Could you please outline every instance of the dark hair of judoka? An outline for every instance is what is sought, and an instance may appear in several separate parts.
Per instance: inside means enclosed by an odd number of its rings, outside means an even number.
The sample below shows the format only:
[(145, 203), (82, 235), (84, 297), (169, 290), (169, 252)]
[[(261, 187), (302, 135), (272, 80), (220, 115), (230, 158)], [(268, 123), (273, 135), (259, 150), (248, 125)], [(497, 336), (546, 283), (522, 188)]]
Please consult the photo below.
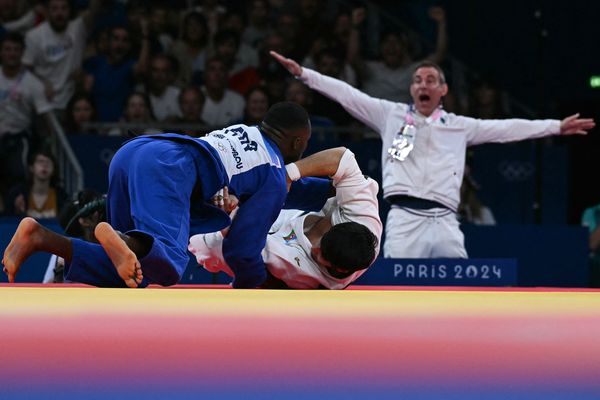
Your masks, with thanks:
[(375, 235), (364, 225), (354, 222), (347, 222), (335, 225), (327, 232), (323, 236), (321, 240), (321, 256), (335, 267), (353, 272), (368, 268), (375, 258), (378, 241)]
[(263, 125), (276, 131), (283, 133), (288, 133), (311, 127), (308, 114), (304, 108), (296, 103), (290, 102), (279, 102), (270, 107), (263, 119)]

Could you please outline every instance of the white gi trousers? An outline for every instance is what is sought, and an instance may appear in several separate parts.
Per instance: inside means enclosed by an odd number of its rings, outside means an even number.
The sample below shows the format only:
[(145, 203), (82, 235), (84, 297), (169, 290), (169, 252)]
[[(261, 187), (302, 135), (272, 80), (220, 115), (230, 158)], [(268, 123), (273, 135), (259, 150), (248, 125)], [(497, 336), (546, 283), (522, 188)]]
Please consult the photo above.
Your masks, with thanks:
[(437, 208), (422, 210), (402, 207), (394, 205), (389, 211), (385, 230), (384, 257), (389, 258), (468, 258), (464, 244), (464, 236), (461, 230), (455, 213), (445, 208)]

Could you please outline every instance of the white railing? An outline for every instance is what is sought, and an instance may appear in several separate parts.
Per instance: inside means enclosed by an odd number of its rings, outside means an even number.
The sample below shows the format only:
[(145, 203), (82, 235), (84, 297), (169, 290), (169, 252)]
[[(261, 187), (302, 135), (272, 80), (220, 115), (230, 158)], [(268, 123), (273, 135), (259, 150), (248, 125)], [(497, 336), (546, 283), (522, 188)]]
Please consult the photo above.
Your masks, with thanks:
[(80, 164), (70, 145), (63, 129), (55, 114), (51, 111), (49, 118), (53, 134), (52, 146), (52, 150), (57, 159), (60, 175), (60, 179), (64, 186), (65, 191), (70, 195), (74, 195), (84, 188), (84, 174)]

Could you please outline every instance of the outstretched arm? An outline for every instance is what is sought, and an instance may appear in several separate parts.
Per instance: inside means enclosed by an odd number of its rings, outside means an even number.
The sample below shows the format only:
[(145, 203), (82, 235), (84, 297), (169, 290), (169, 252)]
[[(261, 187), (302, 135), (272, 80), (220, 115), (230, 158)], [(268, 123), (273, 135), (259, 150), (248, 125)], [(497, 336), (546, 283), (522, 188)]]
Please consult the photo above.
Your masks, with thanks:
[(595, 127), (595, 121), (591, 118), (579, 118), (580, 114), (576, 113), (562, 120), (560, 126), (560, 134), (565, 135), (582, 134), (584, 135), (588, 133), (587, 131)]
[(303, 69), (297, 62), (289, 58), (287, 58), (278, 53), (274, 51), (269, 51), (270, 55), (273, 57), (296, 78), (300, 77), (302, 75)]
[[(335, 174), (339, 166), (340, 161), (346, 149), (345, 146), (321, 151), (310, 156), (299, 160), (294, 163), (298, 169), (300, 176), (331, 176)], [(294, 177), (290, 176), (295, 181)]]

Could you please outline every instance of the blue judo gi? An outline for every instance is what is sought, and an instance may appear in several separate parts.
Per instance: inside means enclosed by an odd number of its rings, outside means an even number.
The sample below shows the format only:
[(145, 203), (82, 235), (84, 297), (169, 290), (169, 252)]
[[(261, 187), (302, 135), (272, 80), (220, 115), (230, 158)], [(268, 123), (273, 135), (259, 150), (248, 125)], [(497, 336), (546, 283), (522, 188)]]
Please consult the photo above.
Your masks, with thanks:
[[(146, 237), (152, 244), (149, 253), (140, 259), (144, 280), (140, 286), (156, 283), (162, 285), (173, 285), (180, 280), (189, 261), (187, 250), (189, 237), (191, 196), (195, 186), (200, 185), (202, 203), (199, 208), (203, 222), (203, 232), (217, 231), (232, 223), (226, 213), (207, 202), (219, 190), (226, 186), (240, 199), (240, 207), (223, 244), (224, 256), (235, 274), (234, 287), (254, 287), (266, 280), (266, 269), (260, 253), (264, 247), (269, 229), (283, 206), (286, 196), (286, 174), (282, 155), (276, 145), (255, 127), (235, 125), (224, 130), (211, 132), (207, 137), (198, 139), (176, 134), (163, 134), (138, 137), (126, 143), (115, 155), (109, 167), (109, 188), (107, 198), (108, 222), (117, 230), (129, 235)], [(126, 287), (101, 245), (73, 238), (73, 256), (71, 262), (65, 266), (65, 279), (103, 287)]]

